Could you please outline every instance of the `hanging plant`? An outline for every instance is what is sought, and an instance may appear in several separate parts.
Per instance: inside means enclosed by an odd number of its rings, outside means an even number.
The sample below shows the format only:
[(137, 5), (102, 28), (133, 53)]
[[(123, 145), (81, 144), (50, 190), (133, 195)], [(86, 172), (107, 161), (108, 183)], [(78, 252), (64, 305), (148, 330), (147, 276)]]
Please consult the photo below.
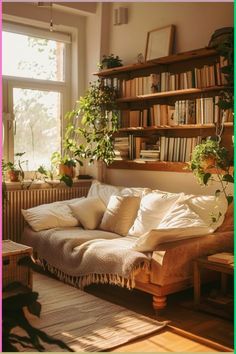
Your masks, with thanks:
[(98, 82), (91, 84), (86, 94), (77, 103), (77, 107), (72, 111), (67, 113), (66, 118), (68, 121), (65, 139), (65, 147), (71, 151), (76, 158), (77, 161), (82, 165), (84, 159), (89, 159), (89, 164), (99, 159), (108, 165), (112, 162), (115, 156), (114, 152), (112, 136), (118, 128), (118, 113), (116, 103), (116, 93), (113, 87), (105, 86), (101, 80), (96, 81)]
[[(207, 185), (211, 181), (215, 181), (219, 183), (221, 189), (217, 189), (215, 193), (216, 197), (223, 193), (229, 205), (233, 200), (233, 196), (227, 193), (226, 191), (228, 183), (234, 183), (234, 178), (230, 171), (230, 161), (228, 157), (228, 151), (223, 147), (221, 147), (219, 141), (207, 140), (202, 143), (196, 146), (192, 153), (191, 161), (189, 163), (189, 168), (193, 173), (199, 183), (203, 185)], [(214, 169), (215, 174), (212, 174), (212, 169)]]
[(211, 40), (208, 46), (215, 49), (223, 59), (222, 61), (225, 65), (221, 67), (221, 73), (224, 75), (226, 88), (220, 92), (220, 96), (218, 105), (222, 110), (226, 110), (231, 109), (234, 111), (234, 55), (234, 27), (229, 27), (216, 30), (211, 39)]

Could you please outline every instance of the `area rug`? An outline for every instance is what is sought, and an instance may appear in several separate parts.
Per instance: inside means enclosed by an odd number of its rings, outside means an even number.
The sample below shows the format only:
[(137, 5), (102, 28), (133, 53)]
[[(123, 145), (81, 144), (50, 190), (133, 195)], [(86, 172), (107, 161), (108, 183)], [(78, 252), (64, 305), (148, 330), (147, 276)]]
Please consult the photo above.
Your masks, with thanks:
[[(160, 322), (106, 301), (41, 274), (34, 273), (34, 286), (33, 290), (39, 292), (39, 301), (42, 306), (42, 310), (40, 319), (28, 313), (26, 314), (29, 321), (33, 326), (42, 330), (49, 335), (61, 340), (71, 348), (74, 352), (94, 352), (105, 351), (161, 330), (168, 322)], [(64, 351), (57, 346), (44, 343), (46, 351), (54, 352)], [(22, 348), (18, 346), (18, 351), (35, 351), (29, 348)], [(18, 328), (13, 331), (20, 336), (24, 334)]]

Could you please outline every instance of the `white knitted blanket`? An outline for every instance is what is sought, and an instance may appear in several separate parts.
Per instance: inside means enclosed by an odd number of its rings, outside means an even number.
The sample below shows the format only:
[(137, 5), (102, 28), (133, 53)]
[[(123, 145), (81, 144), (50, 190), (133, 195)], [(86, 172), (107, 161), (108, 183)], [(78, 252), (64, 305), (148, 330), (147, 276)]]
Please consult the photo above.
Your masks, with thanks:
[(35, 232), (28, 229), (24, 231), (23, 242), (32, 247), (37, 253), (38, 260), (51, 272), (57, 275), (60, 279), (72, 284), (82, 289), (87, 285), (94, 283), (107, 283), (114, 284), (131, 288), (135, 287), (135, 275), (143, 269), (149, 269), (150, 258), (146, 255), (132, 249), (137, 238), (131, 236), (123, 237), (119, 237), (115, 234), (96, 230), (85, 230), (77, 228), (55, 229), (39, 232)]

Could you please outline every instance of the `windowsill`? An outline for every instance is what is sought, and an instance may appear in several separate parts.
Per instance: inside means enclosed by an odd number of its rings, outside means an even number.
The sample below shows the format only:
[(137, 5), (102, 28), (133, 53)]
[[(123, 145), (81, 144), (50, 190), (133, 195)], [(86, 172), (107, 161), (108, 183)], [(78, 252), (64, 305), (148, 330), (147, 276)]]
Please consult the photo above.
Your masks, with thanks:
[[(59, 180), (53, 180), (48, 182), (40, 181), (36, 181), (26, 180), (23, 182), (17, 182), (5, 181), (7, 190), (17, 190), (38, 189), (42, 189), (61, 188), (71, 188), (66, 186), (64, 182), (60, 182)], [(92, 179), (74, 179), (73, 182), (73, 187), (75, 187), (78, 185), (83, 184), (87, 184), (92, 182)]]

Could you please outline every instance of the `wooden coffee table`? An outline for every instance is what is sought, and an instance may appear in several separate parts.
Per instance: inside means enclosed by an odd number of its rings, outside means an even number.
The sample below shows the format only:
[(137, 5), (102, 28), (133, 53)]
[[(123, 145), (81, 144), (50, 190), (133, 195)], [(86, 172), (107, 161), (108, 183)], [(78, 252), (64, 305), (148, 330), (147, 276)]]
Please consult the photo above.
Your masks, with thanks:
[(18, 263), (25, 257), (30, 257), (32, 254), (32, 248), (18, 243), (16, 243), (10, 240), (2, 240), (2, 274), (3, 298), (14, 295), (12, 293), (13, 289), (11, 289), (10, 284), (17, 284), (17, 283), (21, 286), (26, 287), (32, 290), (32, 272), (30, 268), (26, 265), (20, 264)]

